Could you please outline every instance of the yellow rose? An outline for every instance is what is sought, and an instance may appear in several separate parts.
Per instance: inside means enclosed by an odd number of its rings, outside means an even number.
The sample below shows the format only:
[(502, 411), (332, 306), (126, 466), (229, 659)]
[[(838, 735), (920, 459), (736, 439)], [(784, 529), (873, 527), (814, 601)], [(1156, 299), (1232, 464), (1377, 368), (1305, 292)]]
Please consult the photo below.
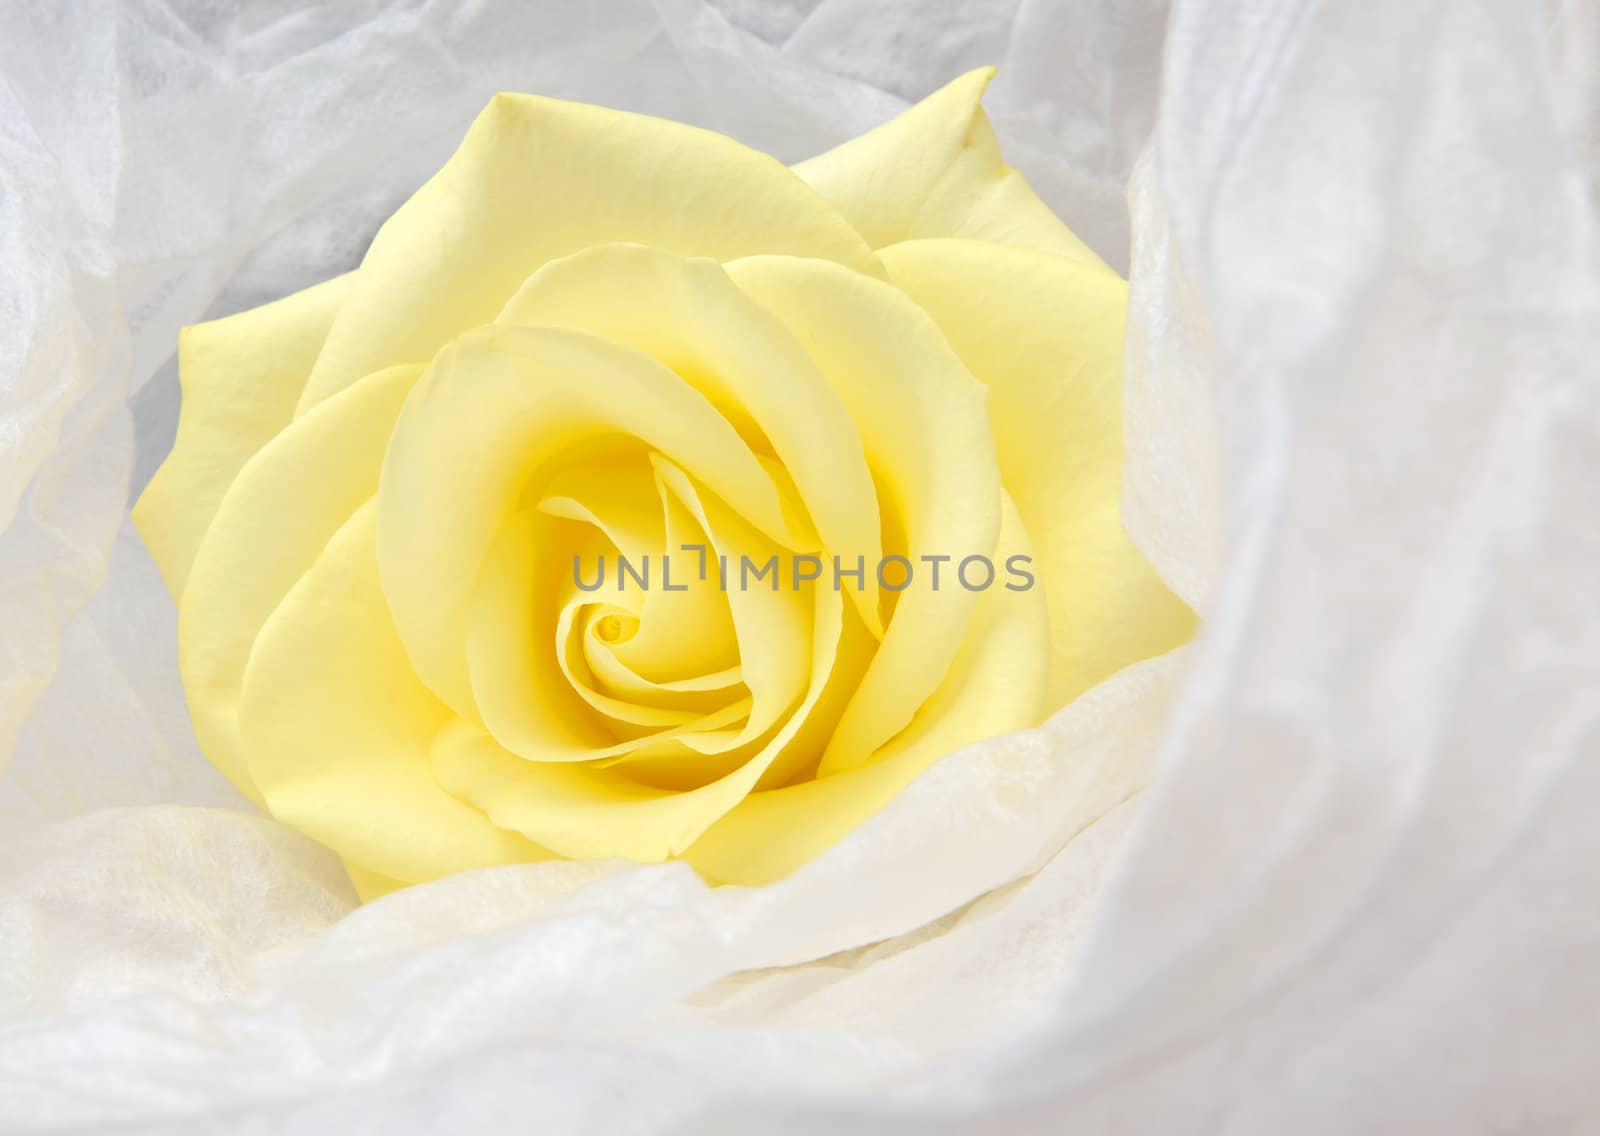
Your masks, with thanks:
[(176, 445), (134, 515), (180, 606), (180, 665), (198, 737), (210, 760), (273, 815), (341, 854), (364, 896), (470, 868), (554, 858), (685, 859), (711, 881), (757, 884), (781, 878), (857, 825), (938, 758), (978, 739), (1033, 725), (1114, 671), (1183, 642), (1193, 621), (1124, 536), (1118, 512), (1124, 282), (1081, 244), (1002, 160), (979, 100), (991, 72), (965, 75), (886, 126), (792, 169), (718, 134), (647, 117), (518, 94), (496, 97), (448, 164), (382, 227), (359, 269), (270, 305), (186, 330), (179, 344), (184, 403)]

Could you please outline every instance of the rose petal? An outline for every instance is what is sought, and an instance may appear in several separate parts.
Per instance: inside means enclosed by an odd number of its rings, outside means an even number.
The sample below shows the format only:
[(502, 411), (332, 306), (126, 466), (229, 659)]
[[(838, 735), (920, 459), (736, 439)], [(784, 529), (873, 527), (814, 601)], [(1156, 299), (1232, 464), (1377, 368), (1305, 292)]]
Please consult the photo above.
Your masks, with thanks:
[(451, 714), (415, 677), (383, 599), (376, 558), (377, 506), (374, 500), (352, 515), (263, 627), (247, 667), (239, 713), (250, 775), (276, 817), (377, 874), (417, 882), (476, 867), (547, 858), (547, 854), (518, 835), (495, 826), (480, 812), (440, 789), (430, 772), (429, 746)]
[[(557, 646), (567, 678), (591, 705), (618, 721), (643, 726), (673, 725), (699, 720), (708, 714), (735, 704), (743, 707), (741, 719), (749, 714), (749, 693), (739, 681), (739, 666), (675, 682), (671, 685), (647, 683), (629, 672), (616, 658), (597, 631), (608, 609), (596, 605), (573, 601), (562, 608), (557, 629)], [(620, 690), (598, 677), (602, 673), (624, 679)], [(686, 684), (700, 684), (700, 690), (690, 689)]]
[(362, 902), (369, 903), (390, 893), (409, 886), (408, 882), (380, 875), (348, 860), (342, 860), (343, 866)]
[(1049, 602), (1053, 645), (1049, 701), (1056, 708), (1128, 664), (1168, 651), (1193, 636), (1194, 613), (1170, 592), (1122, 529), (1119, 506), (1122, 466), (1121, 369), (1127, 285), (1112, 273), (1061, 258), (971, 240), (925, 240), (892, 246), (881, 253), (895, 283), (932, 315), (966, 364), (989, 387), (989, 410), (1003, 480), (1021, 515), (1034, 548), (1035, 572)]
[[(932, 763), (970, 743), (1037, 724), (1044, 712), (1045, 678), (1049, 649), (1044, 600), (1038, 588), (1013, 592), (998, 584), (982, 593), (967, 633), (937, 692), (923, 705), (908, 728), (863, 765), (831, 775), (749, 795), (690, 847), (683, 857), (714, 881), (754, 886), (781, 879), (823, 851), (878, 810)], [(1028, 552), (1027, 538), (1015, 509), (1007, 499), (1003, 503), (1003, 523), (995, 554), (1002, 558)]]
[(561, 542), (537, 539), (536, 528), (571, 527), (573, 523), (523, 512), (512, 517), (501, 530), (486, 559), (469, 609), (467, 651), (475, 698), (487, 731), (507, 750), (528, 761), (588, 761), (632, 753), (651, 741), (660, 742), (697, 728), (717, 729), (748, 716), (749, 700), (737, 696), (708, 714), (655, 712), (627, 717), (644, 728), (626, 739), (607, 729), (601, 713), (626, 718), (628, 709), (607, 704), (615, 701), (577, 688), (583, 676), (573, 674), (570, 655), (559, 648), (571, 634), (558, 600), (571, 563), (568, 557), (541, 556), (541, 549)]
[[(617, 665), (657, 682), (672, 682), (738, 666), (740, 649), (726, 595), (715, 585), (715, 576), (699, 579), (699, 556), (679, 549), (684, 544), (706, 547), (706, 534), (665, 488), (648, 456), (638, 453), (638, 459), (603, 482), (579, 469), (569, 471), (580, 477), (560, 477), (557, 482), (565, 497), (547, 493), (538, 504), (543, 513), (585, 519), (610, 536), (613, 548), (605, 586), (595, 592), (582, 592), (573, 580), (565, 583), (569, 603), (588, 606), (603, 597), (637, 605), (637, 630), (625, 642), (609, 643), (598, 650)], [(622, 568), (614, 553), (623, 555), (652, 582), (648, 591), (631, 579), (622, 587)], [(672, 591), (664, 588), (670, 565)]]
[(377, 491), (379, 469), (392, 426), (421, 369), (401, 366), (372, 375), (292, 423), (245, 464), (221, 502), (197, 552), (179, 606), (179, 660), (196, 736), (209, 759), (245, 793), (261, 801), (246, 769), (238, 720), (238, 705), (246, 664), (260, 628), (353, 512)]
[[(609, 244), (549, 264), (531, 277), (500, 314), (498, 323), (572, 327), (636, 349), (672, 368), (710, 400), (748, 440), (766, 442), (791, 479), (823, 546), (852, 563), (859, 554), (874, 564), (882, 550), (876, 495), (854, 422), (837, 394), (783, 325), (741, 292), (718, 263), (703, 259), (688, 260), (655, 248)], [(876, 580), (869, 576), (863, 587), (847, 587), (867, 626), (878, 627)]]
[[(578, 761), (594, 757), (617, 741), (565, 677), (554, 645), (558, 627), (560, 585), (571, 569), (568, 556), (539, 556), (540, 545), (566, 548), (566, 542), (550, 540), (550, 532), (578, 528), (574, 522), (517, 512), (507, 519), (485, 555), (468, 608), (465, 649), (474, 700), (486, 729), (504, 746), (525, 758), (552, 761)], [(535, 527), (547, 534), (541, 542)]]
[(350, 288), (351, 277), (345, 274), (278, 301), (219, 320), (184, 328), (179, 336), (179, 370), (183, 396), (175, 445), (133, 509), (134, 520), (173, 597), (182, 597), (194, 555), (226, 491), (246, 461), (289, 423), (332, 321)]
[(459, 720), (441, 733), (433, 752), (435, 775), (453, 794), (482, 808), (497, 824), (523, 833), (559, 855), (575, 858), (623, 857), (652, 863), (679, 854), (717, 820), (743, 800), (781, 750), (797, 734), (826, 687), (838, 646), (844, 605), (839, 592), (813, 588), (815, 619), (810, 652), (810, 686), (805, 699), (758, 755), (718, 780), (684, 792), (654, 787), (612, 770), (587, 765), (531, 762), (517, 758), (467, 722)]
[(679, 253), (727, 258), (764, 252), (819, 256), (871, 272), (881, 271), (857, 232), (801, 180), (774, 159), (713, 132), (646, 116), (529, 95), (501, 93), (477, 118), (457, 152), (378, 232), (359, 270), (350, 295), (333, 326), (301, 401), (302, 411), (366, 373), (396, 363), (425, 362), (452, 337), (491, 320), (526, 276), (549, 261), (607, 241), (636, 241)]
[(796, 173), (838, 208), (874, 248), (921, 237), (967, 237), (1037, 249), (1096, 265), (1103, 263), (1038, 199), (1021, 174), (1006, 165), (980, 99), (996, 70), (988, 66), (963, 75), (880, 127), (794, 167)]
[(402, 639), (422, 679), (460, 714), (476, 718), (465, 649), (467, 601), (489, 546), (539, 470), (575, 447), (606, 440), (636, 439), (671, 456), (762, 530), (784, 543), (793, 542), (776, 487), (744, 442), (707, 400), (667, 368), (627, 348), (564, 329), (490, 326), (465, 335), (438, 357), (406, 402), (387, 451), (379, 490), (381, 578)]
[(907, 724), (926, 697), (938, 686), (963, 639), (977, 595), (949, 584), (950, 564), (938, 588), (921, 556), (990, 555), (1000, 526), (1000, 485), (981, 387), (951, 350), (934, 323), (899, 290), (822, 260), (761, 256), (731, 263), (727, 271), (742, 290), (780, 318), (831, 382), (855, 421), (875, 481), (885, 522), (901, 529), (905, 554), (916, 566), (911, 585), (894, 596), (895, 609), (879, 648), (830, 741), (820, 769), (824, 774), (854, 767)]
[(584, 657), (594, 679), (606, 693), (638, 704), (707, 709), (711, 703), (720, 704), (727, 702), (729, 693), (742, 687), (742, 667), (737, 665), (684, 678), (658, 682), (639, 675), (620, 661), (610, 649), (598, 650), (593, 646), (593, 634), (586, 634), (583, 647)]

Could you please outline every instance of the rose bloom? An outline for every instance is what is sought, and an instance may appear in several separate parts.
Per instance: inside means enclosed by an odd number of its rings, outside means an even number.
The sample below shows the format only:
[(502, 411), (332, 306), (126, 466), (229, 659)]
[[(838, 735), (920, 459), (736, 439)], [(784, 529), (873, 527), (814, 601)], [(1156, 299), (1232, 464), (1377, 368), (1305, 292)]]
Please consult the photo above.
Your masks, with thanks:
[[(267, 812), (339, 853), (364, 898), (475, 867), (558, 858), (684, 859), (712, 882), (758, 884), (781, 878), (840, 838), (941, 757), (985, 737), (1033, 726), (1111, 673), (1187, 640), (1194, 620), (1129, 542), (1120, 524), (1120, 367), (1126, 287), (1003, 162), (980, 102), (990, 71), (963, 76), (887, 125), (793, 169), (717, 134), (657, 119), (525, 95), (497, 96), (447, 165), (380, 229), (359, 269), (264, 307), (184, 330), (179, 346), (184, 407), (174, 450), (136, 507), (135, 518), (179, 605), (180, 664), (198, 738), (209, 759)], [(675, 587), (590, 588), (597, 566), (671, 555)], [(1027, 565), (1035, 586), (962, 587), (955, 568), (968, 557)], [(726, 588), (686, 545), (735, 565), (778, 558), (784, 579)], [(813, 555), (828, 568), (816, 580), (793, 580), (786, 565)], [(909, 580), (876, 566), (898, 556), (916, 567)]]

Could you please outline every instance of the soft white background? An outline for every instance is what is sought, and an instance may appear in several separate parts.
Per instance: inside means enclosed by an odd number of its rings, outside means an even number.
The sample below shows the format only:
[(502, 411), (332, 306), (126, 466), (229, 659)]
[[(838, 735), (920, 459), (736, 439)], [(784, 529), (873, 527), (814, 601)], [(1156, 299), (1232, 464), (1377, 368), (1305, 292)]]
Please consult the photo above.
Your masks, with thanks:
[[(1600, 1129), (1600, 90), (1600, 12), (1593, 3), (1070, 0), (608, 0), (604, 3), (50, 3), (0, 2), (0, 755), (12, 755), (0, 783), (0, 1132), (475, 1131), (1569, 1132)], [(440, 163), (494, 89), (536, 90), (700, 122), (794, 160), (859, 131), (972, 65), (1002, 63), (989, 103), (1008, 154), (1077, 230), (1132, 278), (1126, 515), (1160, 570), (1208, 619), (1194, 647), (1120, 675), (1041, 729), (958, 753), (837, 850), (776, 889), (709, 891), (679, 867), (549, 866), (476, 872), (360, 909), (328, 855), (243, 807), (195, 751), (176, 681), (171, 608), (124, 514), (171, 439), (177, 396), (170, 356), (179, 325), (271, 298), (354, 264), (379, 220)]]

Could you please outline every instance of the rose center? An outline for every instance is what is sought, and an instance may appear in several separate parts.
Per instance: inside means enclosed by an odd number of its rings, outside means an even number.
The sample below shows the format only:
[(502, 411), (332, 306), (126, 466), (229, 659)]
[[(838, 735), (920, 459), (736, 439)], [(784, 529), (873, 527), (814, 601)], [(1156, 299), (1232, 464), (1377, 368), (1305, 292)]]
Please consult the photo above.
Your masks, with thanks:
[(603, 642), (610, 644), (618, 644), (631, 639), (638, 630), (639, 622), (638, 617), (628, 614), (607, 614), (595, 623), (595, 634)]

